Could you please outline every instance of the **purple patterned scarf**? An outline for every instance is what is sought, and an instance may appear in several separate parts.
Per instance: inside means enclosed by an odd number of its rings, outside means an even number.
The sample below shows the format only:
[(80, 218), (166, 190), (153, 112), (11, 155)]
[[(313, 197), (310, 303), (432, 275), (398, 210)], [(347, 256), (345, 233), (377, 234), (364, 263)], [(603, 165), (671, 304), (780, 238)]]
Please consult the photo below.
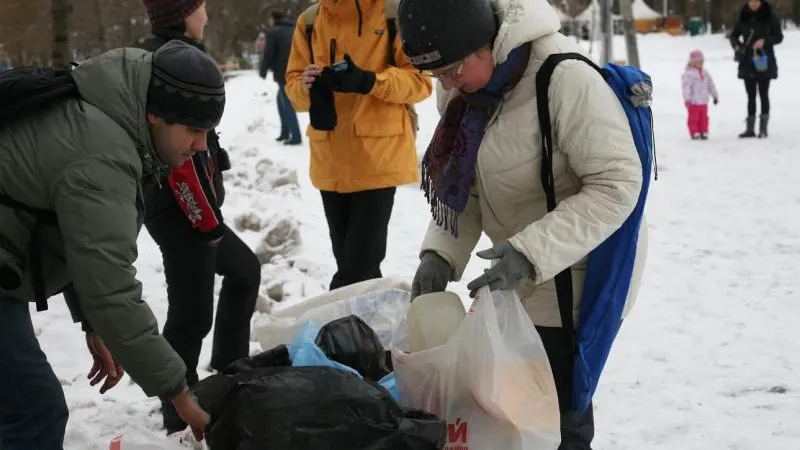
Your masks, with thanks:
[(512, 50), (505, 62), (497, 66), (487, 86), (477, 92), (470, 94), (461, 92), (449, 102), (444, 113), (439, 122), (422, 162), (422, 186), (433, 217), (437, 224), (457, 237), (458, 233), (457, 225), (459, 216), (464, 210), (469, 199), (470, 189), (474, 181), (478, 152), (488, 122), (496, 108), (502, 100), (503, 94), (514, 88), (524, 74), (530, 57), (531, 46), (529, 42)]

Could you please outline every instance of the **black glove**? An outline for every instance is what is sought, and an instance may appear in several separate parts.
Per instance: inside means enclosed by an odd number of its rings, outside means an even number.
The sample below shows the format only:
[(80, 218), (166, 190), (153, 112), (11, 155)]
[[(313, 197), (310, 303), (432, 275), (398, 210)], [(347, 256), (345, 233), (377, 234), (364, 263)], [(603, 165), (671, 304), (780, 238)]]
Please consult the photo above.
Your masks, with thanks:
[(333, 89), (333, 81), (332, 77), (333, 71), (330, 67), (325, 67), (320, 75), (316, 77), (309, 90), (310, 100), (310, 108), (309, 112), (310, 122), (314, 129), (327, 131), (334, 130), (337, 124), (337, 117), (334, 100)]
[(448, 283), (453, 277), (453, 268), (441, 257), (436, 253), (432, 251), (427, 251), (422, 255), (421, 260), (412, 283), (412, 301), (420, 295), (435, 292), (444, 292)]
[(376, 76), (374, 72), (366, 71), (358, 68), (347, 53), (344, 57), (347, 64), (347, 69), (340, 71), (333, 71), (332, 75), (333, 79), (333, 90), (337, 92), (348, 93), (353, 93), (368, 94), (372, 89), (376, 81)]

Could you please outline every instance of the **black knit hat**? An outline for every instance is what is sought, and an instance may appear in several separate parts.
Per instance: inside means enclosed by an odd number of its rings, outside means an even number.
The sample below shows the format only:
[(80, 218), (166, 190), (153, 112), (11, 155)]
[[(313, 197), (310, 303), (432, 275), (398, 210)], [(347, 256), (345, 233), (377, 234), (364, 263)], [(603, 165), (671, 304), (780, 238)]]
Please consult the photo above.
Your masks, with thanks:
[(179, 40), (172, 40), (157, 49), (153, 56), (152, 75), (147, 98), (147, 112), (152, 113), (170, 123), (178, 123), (200, 129), (211, 129), (217, 126), (221, 120), (225, 104), (225, 94), (223, 74), (213, 59), (205, 53), (193, 46)]
[(421, 70), (432, 70), (455, 63), (493, 41), (498, 31), (497, 19), (489, 0), (400, 0), (397, 16), (397, 23), (404, 51), (411, 64)]
[(187, 17), (196, 11), (202, 4), (204, 0), (143, 0), (143, 4), (152, 25), (159, 27), (172, 27), (178, 25), (183, 24)]

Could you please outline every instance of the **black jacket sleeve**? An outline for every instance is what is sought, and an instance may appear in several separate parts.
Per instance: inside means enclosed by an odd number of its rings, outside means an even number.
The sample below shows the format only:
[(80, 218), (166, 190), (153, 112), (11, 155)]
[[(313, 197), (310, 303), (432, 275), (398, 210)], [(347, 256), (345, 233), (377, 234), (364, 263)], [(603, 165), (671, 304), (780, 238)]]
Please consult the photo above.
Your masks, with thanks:
[(768, 34), (764, 41), (771, 46), (781, 44), (784, 38), (781, 27), (780, 20), (778, 17), (773, 15), (771, 19)]

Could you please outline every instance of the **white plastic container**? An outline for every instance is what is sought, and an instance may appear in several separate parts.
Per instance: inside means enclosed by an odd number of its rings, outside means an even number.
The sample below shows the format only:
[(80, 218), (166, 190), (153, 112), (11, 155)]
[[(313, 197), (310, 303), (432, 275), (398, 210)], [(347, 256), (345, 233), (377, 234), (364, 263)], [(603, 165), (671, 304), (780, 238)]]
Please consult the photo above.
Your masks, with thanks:
[(408, 334), (410, 347), (407, 351), (414, 352), (426, 350), (446, 344), (459, 328), (465, 317), (466, 311), (460, 298), (457, 294), (448, 291), (425, 294), (418, 297), (411, 303), (407, 315)]

